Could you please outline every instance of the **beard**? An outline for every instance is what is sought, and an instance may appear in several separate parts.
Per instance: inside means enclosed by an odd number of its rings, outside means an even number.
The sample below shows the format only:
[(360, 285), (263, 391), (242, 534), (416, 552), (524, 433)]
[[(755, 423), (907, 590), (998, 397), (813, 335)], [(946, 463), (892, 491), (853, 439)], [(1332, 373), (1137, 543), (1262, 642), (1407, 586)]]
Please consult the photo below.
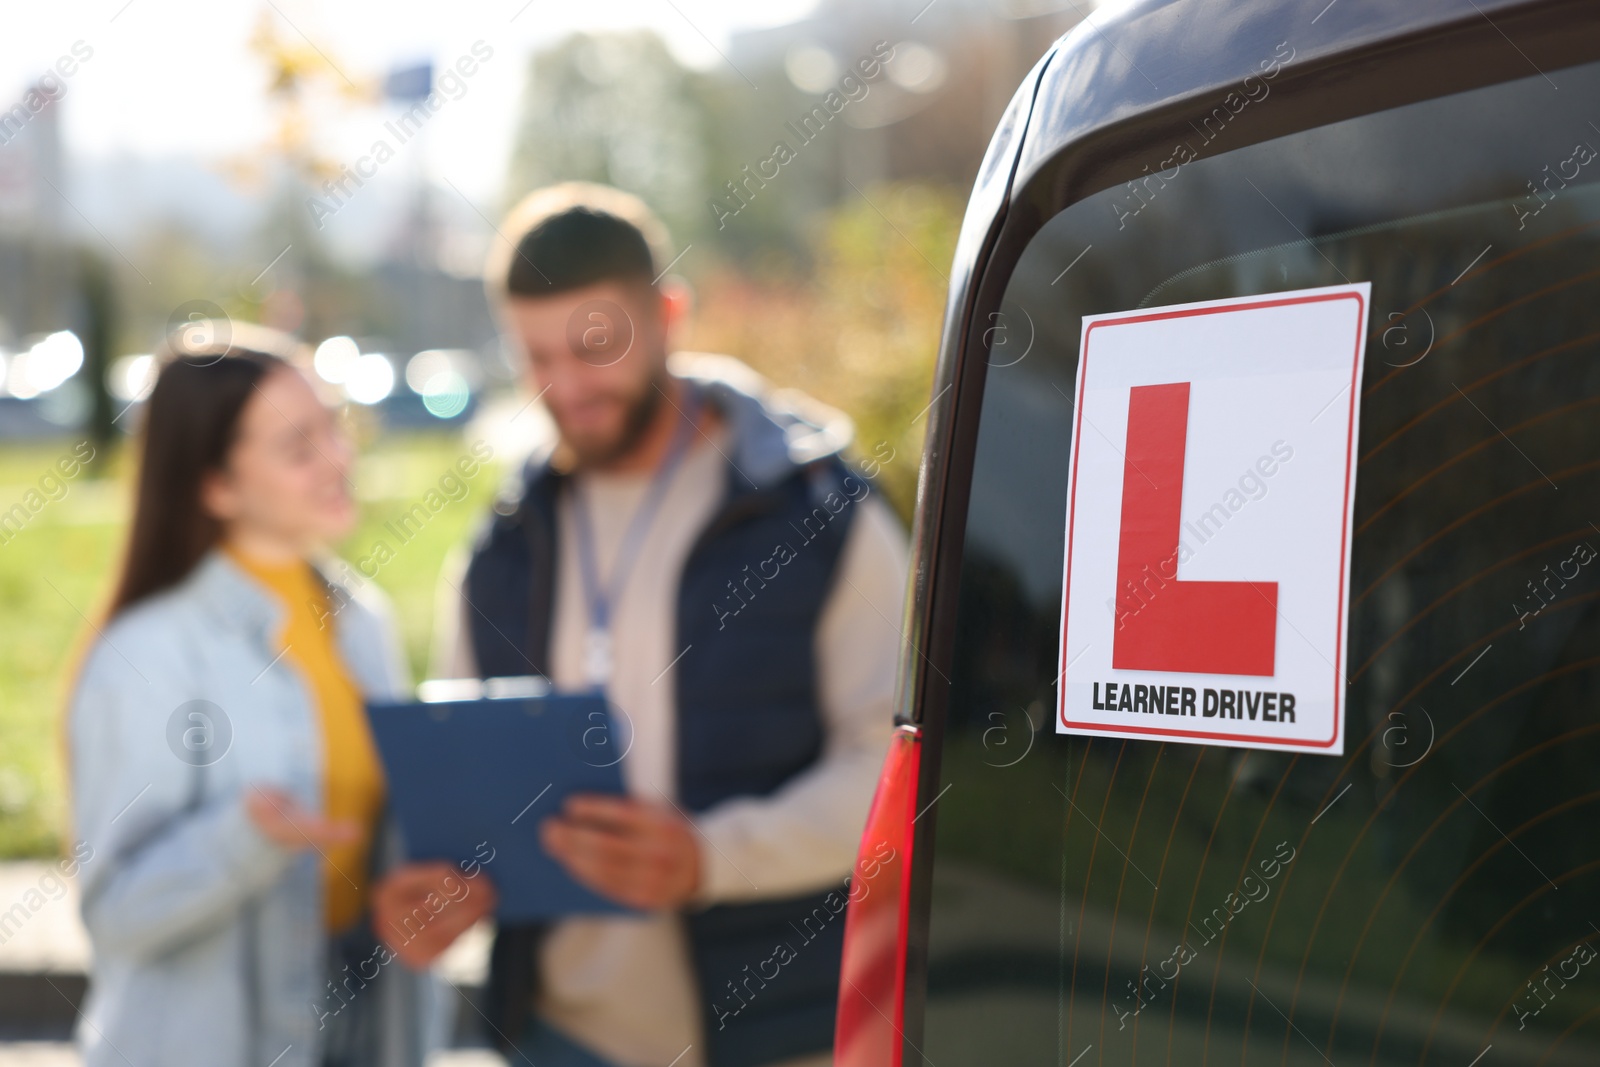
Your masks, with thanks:
[(636, 448), (657, 416), (666, 397), (667, 370), (662, 366), (646, 384), (639, 394), (631, 398), (625, 411), (620, 431), (614, 439), (608, 442), (584, 443), (562, 434), (580, 466), (604, 466), (620, 459)]

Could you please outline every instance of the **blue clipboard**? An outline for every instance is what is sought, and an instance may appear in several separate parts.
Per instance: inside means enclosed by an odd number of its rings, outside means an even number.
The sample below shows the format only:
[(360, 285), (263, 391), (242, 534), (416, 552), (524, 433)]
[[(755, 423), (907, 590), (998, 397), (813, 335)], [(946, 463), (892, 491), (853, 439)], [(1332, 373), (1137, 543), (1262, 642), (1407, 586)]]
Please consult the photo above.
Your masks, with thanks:
[(369, 704), (368, 716), (387, 777), (389, 801), (410, 859), (481, 863), (498, 893), (497, 919), (504, 922), (538, 921), (579, 913), (631, 913), (579, 884), (544, 851), (537, 838), (540, 820), (558, 812), (567, 796), (579, 792), (624, 794), (620, 763), (628, 743), (617, 733), (602, 695), (551, 693), (541, 678), (423, 683), (420, 702)]

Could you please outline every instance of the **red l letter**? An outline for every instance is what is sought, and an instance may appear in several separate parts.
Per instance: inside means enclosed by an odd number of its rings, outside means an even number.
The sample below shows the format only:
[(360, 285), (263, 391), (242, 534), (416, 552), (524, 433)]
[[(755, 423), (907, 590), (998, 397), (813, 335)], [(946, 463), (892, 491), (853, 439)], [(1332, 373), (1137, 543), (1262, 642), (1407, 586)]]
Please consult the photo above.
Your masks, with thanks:
[(1269, 676), (1274, 675), (1277, 582), (1176, 580), (1190, 386), (1189, 382), (1133, 387), (1130, 392), (1117, 575), (1117, 624), (1113, 644), (1114, 669)]

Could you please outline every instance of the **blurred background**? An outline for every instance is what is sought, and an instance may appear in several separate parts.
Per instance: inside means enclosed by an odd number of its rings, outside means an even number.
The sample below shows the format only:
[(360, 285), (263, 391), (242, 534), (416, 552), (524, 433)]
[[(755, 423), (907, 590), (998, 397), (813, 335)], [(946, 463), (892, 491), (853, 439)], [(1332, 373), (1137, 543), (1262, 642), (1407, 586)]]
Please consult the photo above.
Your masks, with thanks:
[[(862, 453), (888, 442), (882, 488), (908, 519), (951, 256), (965, 198), (996, 120), (1022, 77), (1055, 38), (1092, 12), (1092, 0), (605, 0), (580, 6), (540, 0), (470, 0), (454, 5), (305, 0), (8, 3), (0, 46), (0, 1063), (56, 1062), (82, 986), (83, 951), (70, 899), (9, 924), (4, 917), (62, 845), (65, 812), (57, 727), (67, 671), (103, 605), (127, 514), (131, 451), (157, 343), (170, 330), (215, 317), (278, 326), (315, 347), (317, 373), (340, 391), (362, 454), (355, 478), (365, 521), (342, 551), (349, 561), (370, 560), (400, 610), (414, 678), (425, 672), (436, 578), (446, 552), (466, 537), (519, 448), (509, 420), (523, 405), (482, 294), (481, 267), (503, 213), (524, 191), (563, 178), (603, 181), (643, 195), (672, 228), (676, 272), (694, 287), (698, 311), (683, 347), (728, 353), (853, 415)], [(385, 524), (427, 495), (471, 443), (492, 446), (496, 461), (404, 541)], [(840, 80), (875, 58), (881, 73), (853, 89)]]

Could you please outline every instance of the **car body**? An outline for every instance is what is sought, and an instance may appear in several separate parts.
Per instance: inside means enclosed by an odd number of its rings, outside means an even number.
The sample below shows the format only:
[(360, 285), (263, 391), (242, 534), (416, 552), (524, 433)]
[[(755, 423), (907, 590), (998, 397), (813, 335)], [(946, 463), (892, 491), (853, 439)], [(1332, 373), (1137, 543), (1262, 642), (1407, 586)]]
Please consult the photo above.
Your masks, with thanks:
[[(1008, 107), (982, 164), (958, 242), (922, 465), (898, 733), (862, 843), (874, 884), (852, 898), (839, 1012), (839, 1064), (1096, 1063), (1600, 1063), (1600, 838), (1600, 569), (1591, 570), (1600, 527), (1600, 6), (1590, 2), (1172, 0), (1099, 9), (1042, 58)], [(1337, 746), (1291, 752), (1190, 737), (1058, 731), (1065, 553), (1085, 317), (1370, 283), (1360, 386), (1350, 394), (1352, 496)], [(1249, 430), (1252, 409), (1228, 414)]]

